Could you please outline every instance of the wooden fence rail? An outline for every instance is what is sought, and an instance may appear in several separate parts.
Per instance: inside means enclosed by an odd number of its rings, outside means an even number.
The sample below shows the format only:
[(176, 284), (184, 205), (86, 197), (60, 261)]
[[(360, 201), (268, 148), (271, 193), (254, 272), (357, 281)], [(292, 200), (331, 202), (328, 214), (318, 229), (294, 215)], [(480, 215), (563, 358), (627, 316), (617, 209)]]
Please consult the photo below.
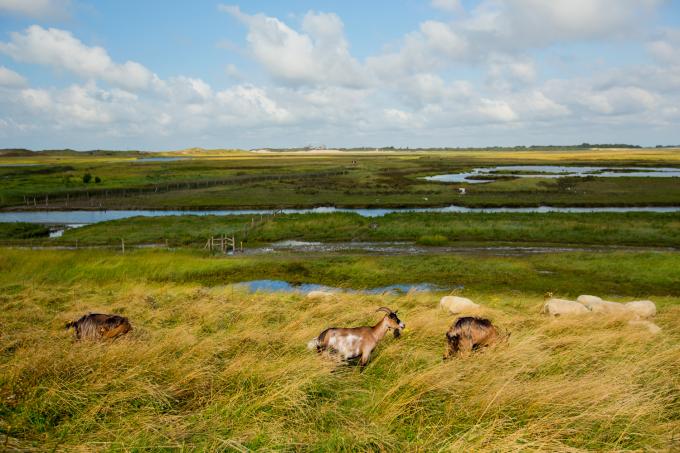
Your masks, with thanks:
[[(239, 251), (243, 253), (243, 243), (248, 240), (249, 233), (262, 226), (272, 220), (278, 215), (282, 214), (284, 210), (278, 209), (267, 215), (261, 215), (259, 217), (251, 217), (250, 222), (240, 229), (231, 233), (231, 237), (225, 234), (218, 236), (210, 236), (202, 249), (212, 252), (218, 251), (226, 254), (230, 249), (234, 255)], [(239, 236), (242, 239), (238, 240)]]
[(86, 201), (90, 207), (103, 207), (103, 202), (110, 198), (131, 197), (183, 190), (205, 188), (214, 186), (273, 180), (306, 179), (343, 175), (348, 173), (348, 169), (343, 168), (324, 171), (270, 175), (239, 175), (226, 178), (154, 184), (131, 188), (89, 188), (85, 190), (76, 190), (47, 193), (40, 193), (23, 195), (23, 205), (36, 207), (41, 206), (47, 207), (51, 204), (63, 204), (67, 207), (79, 201)]
[(235, 255), (237, 251), (236, 246), (236, 240), (234, 236), (229, 237), (224, 235), (217, 237), (217, 238), (213, 236), (209, 238), (204, 248), (211, 252), (215, 251), (219, 251), (226, 254), (229, 250), (230, 247)]

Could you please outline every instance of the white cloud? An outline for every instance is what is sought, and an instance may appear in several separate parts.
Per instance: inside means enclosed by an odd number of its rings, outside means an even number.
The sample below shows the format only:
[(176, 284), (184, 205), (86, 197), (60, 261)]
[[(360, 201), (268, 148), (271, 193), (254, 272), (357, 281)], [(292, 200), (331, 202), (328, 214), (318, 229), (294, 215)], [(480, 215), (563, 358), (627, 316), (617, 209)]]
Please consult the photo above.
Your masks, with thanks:
[(428, 69), (450, 67), (462, 64), (483, 64), (498, 58), (505, 59), (506, 70), (518, 80), (534, 78), (534, 68), (521, 61), (512, 66), (511, 61), (532, 50), (544, 48), (562, 42), (568, 43), (598, 39), (623, 39), (633, 35), (664, 0), (484, 0), (467, 15), (451, 22), (425, 21), (421, 23), (418, 30), (405, 35), (398, 50), (367, 58), (368, 67), (384, 78), (396, 74), (419, 73), (423, 67)]
[(291, 115), (285, 108), (281, 108), (275, 101), (268, 97), (266, 93), (263, 89), (250, 85), (240, 85), (221, 91), (217, 93), (217, 100), (221, 106), (228, 107), (220, 112), (222, 121), (235, 122), (239, 122), (251, 120), (258, 121), (267, 120), (268, 123), (282, 123), (292, 118)]
[(49, 93), (47, 90), (37, 89), (25, 89), (20, 92), (20, 97), (24, 104), (30, 109), (36, 110), (39, 113), (44, 111), (51, 107), (52, 101)]
[(0, 0), (0, 13), (11, 14), (40, 19), (51, 18), (63, 18), (68, 17), (71, 4), (71, 0)]
[[(30, 86), (24, 77), (0, 65), (0, 137), (18, 137), (28, 141), (58, 137), (84, 137), (100, 148), (117, 142), (135, 147), (164, 140), (172, 146), (280, 146), (324, 143), (331, 145), (410, 145), (509, 144), (546, 136), (546, 142), (585, 141), (626, 141), (637, 130), (660, 128), (667, 136), (677, 137), (680, 99), (680, 34), (674, 29), (649, 30), (643, 19), (659, 2), (652, 0), (594, 0), (588, 1), (482, 0), (478, 7), (445, 21), (426, 20), (396, 43), (361, 61), (352, 55), (341, 18), (334, 14), (311, 11), (299, 17), (299, 24), (260, 14), (245, 14), (236, 7), (220, 6), (246, 26), (247, 53), (269, 76), (268, 82), (255, 84), (251, 70), (240, 72), (233, 61), (216, 61), (233, 85), (213, 86), (197, 75), (178, 75), (161, 79), (139, 62), (115, 62), (105, 48), (86, 45), (68, 31), (34, 26), (10, 35), (9, 41), (0, 43), (0, 51), (21, 62), (42, 65), (75, 74), (85, 80), (65, 88)], [(579, 77), (572, 71), (559, 72), (548, 66), (543, 49), (591, 40), (612, 40), (623, 50), (631, 43), (645, 45), (650, 60), (596, 67), (588, 55), (579, 56)], [(621, 37), (621, 30), (632, 30), (630, 38)]]
[(540, 47), (563, 41), (585, 40), (623, 37), (630, 36), (664, 0), (553, 0), (549, 1), (537, 0), (485, 0), (475, 11), (471, 18), (461, 25), (499, 49), (513, 50)]
[(517, 115), (507, 102), (503, 101), (481, 98), (480, 104), (477, 108), (477, 112), (493, 121), (506, 122), (514, 121), (518, 119)]
[(535, 81), (537, 74), (535, 63), (530, 60), (518, 57), (512, 58), (502, 57), (504, 58), (492, 58), (489, 64), (489, 77), (495, 81), (513, 81), (528, 84)]
[(0, 87), (22, 87), (27, 85), (27, 82), (25, 78), (19, 74), (3, 66), (0, 66)]
[(423, 67), (431, 70), (445, 67), (459, 60), (467, 58), (469, 48), (469, 44), (465, 38), (457, 33), (450, 25), (436, 21), (427, 21), (420, 24), (419, 30), (406, 35), (402, 46), (399, 51), (367, 58), (367, 66), (382, 78), (390, 78), (395, 76), (421, 72)]
[(649, 52), (660, 62), (675, 65), (680, 65), (680, 29), (676, 29), (668, 28), (663, 31), (658, 38), (648, 43), (647, 47)]
[(101, 47), (90, 47), (85, 45), (68, 31), (52, 28), (47, 29), (34, 25), (27, 28), (23, 33), (15, 32), (10, 33), (11, 42), (0, 42), (0, 51), (20, 62), (44, 65), (68, 71), (85, 78), (96, 78), (129, 89), (137, 89), (146, 88), (157, 77), (140, 63), (130, 61), (120, 64), (113, 62), (106, 50)]
[(336, 14), (309, 12), (304, 16), (302, 23), (302, 33), (294, 30), (279, 19), (261, 14), (250, 15), (242, 12), (235, 6), (220, 5), (219, 9), (230, 14), (248, 27), (247, 38), (251, 54), (268, 72), (274, 78), (293, 85), (335, 84), (343, 86), (359, 87), (366, 83), (359, 63), (350, 55), (349, 46), (345, 38), (342, 22)]
[(450, 12), (459, 12), (463, 10), (463, 8), (460, 0), (432, 0), (431, 3), (432, 7), (445, 11)]

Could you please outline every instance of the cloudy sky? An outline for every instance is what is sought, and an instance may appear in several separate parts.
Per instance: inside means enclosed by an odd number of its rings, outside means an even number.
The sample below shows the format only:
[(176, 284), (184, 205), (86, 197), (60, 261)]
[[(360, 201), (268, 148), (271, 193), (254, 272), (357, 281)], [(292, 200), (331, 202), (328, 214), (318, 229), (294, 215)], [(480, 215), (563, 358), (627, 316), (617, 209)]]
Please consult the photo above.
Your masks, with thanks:
[(280, 147), (314, 145), (339, 146), (472, 146), (589, 143), (680, 144), (680, 0), (437, 0), (249, 1), (240, 3), (145, 1), (31, 0), (0, 0), (0, 147), (48, 148), (177, 149), (188, 147)]

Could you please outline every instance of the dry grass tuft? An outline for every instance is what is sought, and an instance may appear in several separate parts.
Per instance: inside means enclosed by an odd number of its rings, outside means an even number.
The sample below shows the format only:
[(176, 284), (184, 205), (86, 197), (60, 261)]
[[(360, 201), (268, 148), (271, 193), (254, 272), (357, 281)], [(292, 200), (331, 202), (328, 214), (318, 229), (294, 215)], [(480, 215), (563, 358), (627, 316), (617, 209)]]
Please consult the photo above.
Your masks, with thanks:
[[(680, 414), (680, 308), (669, 303), (656, 318), (663, 332), (651, 337), (644, 328), (628, 325), (625, 319), (596, 317), (548, 319), (537, 313), (538, 298), (519, 295), (477, 294), (487, 306), (483, 314), (513, 333), (509, 342), (463, 358), (443, 363), (444, 333), (455, 318), (440, 310), (436, 295), (413, 293), (401, 296), (342, 295), (326, 301), (309, 300), (299, 295), (246, 294), (230, 287), (136, 283), (89, 286), (25, 288), (2, 300), (0, 346), (0, 444), (24, 448), (91, 450), (181, 449), (245, 451), (252, 449), (295, 450), (358, 450), (489, 451), (670, 450), (679, 446)], [(382, 304), (398, 310), (408, 329), (399, 341), (387, 336), (363, 373), (354, 367), (340, 366), (305, 349), (306, 342), (330, 325), (358, 325), (378, 321), (374, 309)], [(130, 318), (135, 330), (125, 338), (109, 343), (74, 342), (62, 325), (89, 310), (121, 313)]]

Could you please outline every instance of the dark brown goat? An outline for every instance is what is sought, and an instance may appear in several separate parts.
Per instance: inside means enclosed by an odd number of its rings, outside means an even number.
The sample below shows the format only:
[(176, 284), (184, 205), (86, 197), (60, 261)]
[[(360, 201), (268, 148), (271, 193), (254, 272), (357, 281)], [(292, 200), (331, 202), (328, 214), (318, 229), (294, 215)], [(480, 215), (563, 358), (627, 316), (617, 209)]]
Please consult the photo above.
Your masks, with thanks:
[(103, 339), (113, 339), (125, 334), (133, 329), (127, 318), (117, 315), (92, 313), (88, 313), (77, 320), (66, 324), (66, 329), (74, 328), (76, 339), (96, 340)]
[(446, 334), (447, 342), (447, 347), (444, 356), (445, 361), (453, 355), (462, 354), (466, 354), (481, 347), (489, 346), (497, 342), (499, 338), (499, 333), (495, 326), (488, 319), (473, 317), (461, 317), (453, 324)]

